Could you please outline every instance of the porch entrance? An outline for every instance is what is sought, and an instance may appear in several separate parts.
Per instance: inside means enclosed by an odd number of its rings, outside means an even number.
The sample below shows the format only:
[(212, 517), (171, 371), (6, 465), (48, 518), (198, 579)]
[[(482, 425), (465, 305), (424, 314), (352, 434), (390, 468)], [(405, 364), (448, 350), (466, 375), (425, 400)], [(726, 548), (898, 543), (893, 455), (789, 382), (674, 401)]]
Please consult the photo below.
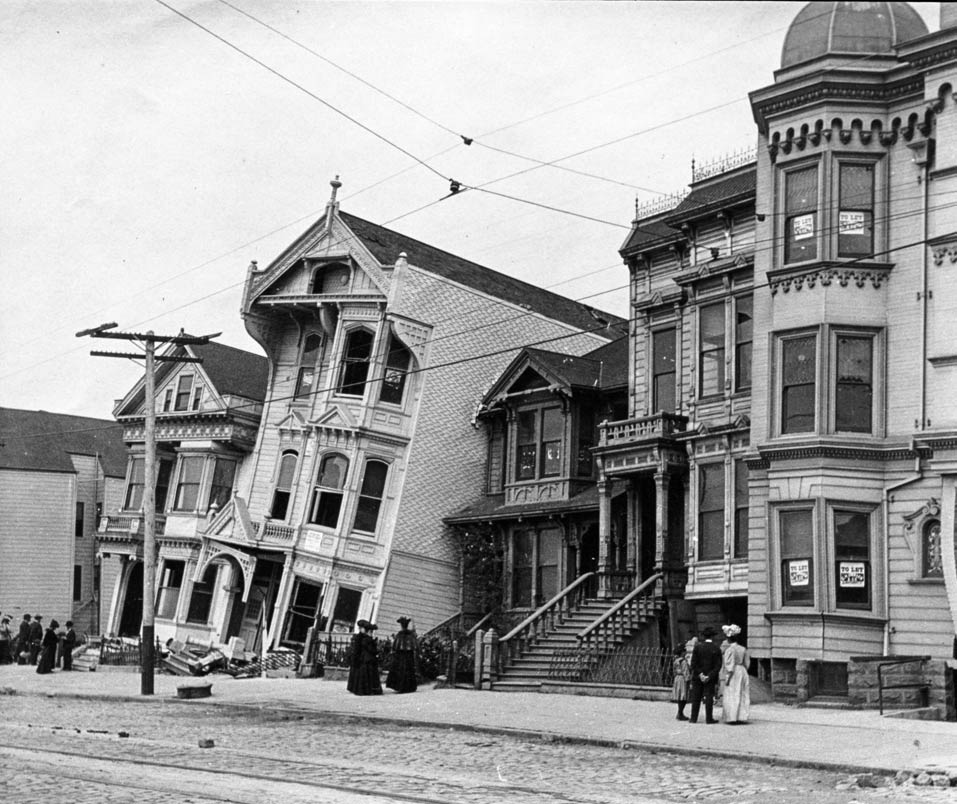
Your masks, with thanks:
[(282, 564), (260, 558), (257, 563), (248, 598), (244, 606), (242, 602), (243, 588), (239, 585), (231, 590), (233, 594), (233, 604), (229, 623), (226, 634), (226, 640), (233, 636), (237, 636), (244, 641), (246, 650), (258, 653), (262, 652), (262, 641), (264, 634), (270, 628), (278, 589), (283, 570)]
[(122, 637), (139, 637), (142, 621), (143, 595), (143, 581), (144, 575), (142, 562), (136, 561), (128, 571), (123, 606), (118, 629), (118, 635)]

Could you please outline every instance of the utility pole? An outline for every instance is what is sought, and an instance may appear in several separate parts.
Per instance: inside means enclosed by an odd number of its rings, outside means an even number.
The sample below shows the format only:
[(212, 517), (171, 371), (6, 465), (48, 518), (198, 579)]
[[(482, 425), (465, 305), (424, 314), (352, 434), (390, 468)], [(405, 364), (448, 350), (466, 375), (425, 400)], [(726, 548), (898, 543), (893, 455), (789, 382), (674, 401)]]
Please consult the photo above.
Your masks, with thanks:
[(192, 345), (205, 344), (222, 333), (200, 336), (189, 336), (182, 331), (174, 336), (157, 335), (151, 330), (145, 333), (111, 332), (118, 324), (109, 323), (78, 332), (75, 337), (111, 338), (139, 343), (144, 347), (144, 354), (91, 351), (92, 356), (132, 359), (145, 359), (145, 450), (143, 506), (144, 518), (142, 622), (141, 629), (141, 695), (154, 694), (156, 561), (157, 555), (155, 525), (156, 521), (155, 490), (156, 477), (155, 398), (155, 362), (202, 363), (201, 358), (187, 356), (155, 355), (156, 344)]

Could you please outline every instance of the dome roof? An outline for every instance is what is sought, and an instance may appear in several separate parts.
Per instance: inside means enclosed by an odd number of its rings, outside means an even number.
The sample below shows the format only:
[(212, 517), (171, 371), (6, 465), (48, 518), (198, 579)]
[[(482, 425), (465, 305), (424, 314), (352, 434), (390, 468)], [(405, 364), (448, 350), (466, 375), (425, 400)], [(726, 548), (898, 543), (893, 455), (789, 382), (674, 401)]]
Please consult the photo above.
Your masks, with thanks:
[(911, 6), (904, 2), (811, 2), (800, 11), (790, 26), (784, 42), (781, 67), (785, 68), (829, 54), (891, 54), (895, 45), (927, 34), (928, 30), (923, 20)]

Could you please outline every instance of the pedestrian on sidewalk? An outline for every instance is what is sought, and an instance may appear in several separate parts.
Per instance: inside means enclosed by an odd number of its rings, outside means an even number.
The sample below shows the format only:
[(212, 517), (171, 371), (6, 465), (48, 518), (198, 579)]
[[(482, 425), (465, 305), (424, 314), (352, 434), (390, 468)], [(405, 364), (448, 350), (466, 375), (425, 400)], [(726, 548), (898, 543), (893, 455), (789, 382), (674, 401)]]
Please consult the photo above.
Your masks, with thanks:
[(392, 664), (386, 679), (386, 686), (398, 693), (406, 693), (415, 692), (417, 688), (417, 640), (414, 629), (410, 629), (411, 618), (403, 616), (396, 619), (400, 626), (400, 631), (393, 637), (392, 654)]
[(350, 670), (347, 683), (347, 690), (356, 695), (379, 695), (383, 694), (381, 683), (378, 660), (377, 643), (372, 634), (378, 627), (363, 619), (356, 623), (359, 630), (352, 638)]
[(713, 724), (717, 722), (713, 716), (713, 712), (716, 682), (722, 667), (722, 656), (719, 648), (713, 641), (716, 631), (709, 626), (702, 631), (702, 639), (694, 648), (690, 662), (691, 680), (691, 713), (690, 722), (696, 724), (703, 699), (705, 705), (706, 723)]
[(750, 658), (747, 649), (737, 642), (742, 629), (733, 623), (722, 627), (729, 644), (723, 655), (723, 675), (725, 679), (725, 685), (722, 709), (722, 720), (728, 724), (742, 724), (748, 722), (750, 703), (750, 688), (748, 672)]
[(40, 654), (36, 672), (40, 674), (47, 674), (52, 672), (55, 666), (55, 659), (59, 638), (57, 632), (59, 624), (54, 618), (50, 623), (43, 635)]
[(674, 648), (673, 669), (673, 678), (672, 701), (677, 704), (678, 708), (676, 719), (680, 721), (685, 721), (689, 719), (684, 713), (688, 698), (690, 677), (691, 673), (685, 645), (681, 644)]
[(72, 671), (72, 665), (73, 651), (77, 644), (77, 636), (72, 621), (67, 621), (65, 625), (66, 631), (62, 641), (62, 669), (68, 671)]
[(42, 624), (42, 615), (36, 614), (30, 624), (29, 643), (29, 663), (31, 666), (36, 665), (41, 648), (41, 644), (44, 636), (44, 632)]
[(28, 663), (30, 651), (31, 614), (25, 613), (19, 626), (16, 650), (17, 654), (17, 664), (24, 665)]
[(13, 636), (10, 624), (10, 617), (4, 614), (0, 620), (0, 664), (8, 664), (11, 660), (11, 656)]

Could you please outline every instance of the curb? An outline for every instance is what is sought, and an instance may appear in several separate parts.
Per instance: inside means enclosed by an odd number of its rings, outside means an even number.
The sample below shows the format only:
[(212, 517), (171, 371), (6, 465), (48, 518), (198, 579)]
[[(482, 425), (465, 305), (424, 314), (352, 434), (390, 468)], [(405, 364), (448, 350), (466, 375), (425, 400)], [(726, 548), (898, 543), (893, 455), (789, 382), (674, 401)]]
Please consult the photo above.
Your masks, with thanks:
[(198, 699), (184, 699), (173, 696), (96, 695), (84, 693), (23, 691), (11, 688), (16, 695), (89, 701), (104, 701), (128, 703), (158, 703), (189, 706), (214, 706), (221, 709), (245, 713), (268, 712), (295, 716), (300, 719), (344, 721), (361, 721), (403, 727), (418, 727), (514, 737), (522, 739), (570, 745), (578, 745), (625, 750), (646, 751), (650, 753), (734, 760), (763, 765), (816, 770), (848, 774), (867, 773), (892, 777), (900, 771), (919, 772), (914, 769), (878, 766), (865, 766), (848, 763), (745, 754), (729, 750), (678, 746), (641, 740), (618, 740), (573, 736), (538, 730), (394, 717), (376, 714), (307, 709), (218, 701), (214, 697)]

